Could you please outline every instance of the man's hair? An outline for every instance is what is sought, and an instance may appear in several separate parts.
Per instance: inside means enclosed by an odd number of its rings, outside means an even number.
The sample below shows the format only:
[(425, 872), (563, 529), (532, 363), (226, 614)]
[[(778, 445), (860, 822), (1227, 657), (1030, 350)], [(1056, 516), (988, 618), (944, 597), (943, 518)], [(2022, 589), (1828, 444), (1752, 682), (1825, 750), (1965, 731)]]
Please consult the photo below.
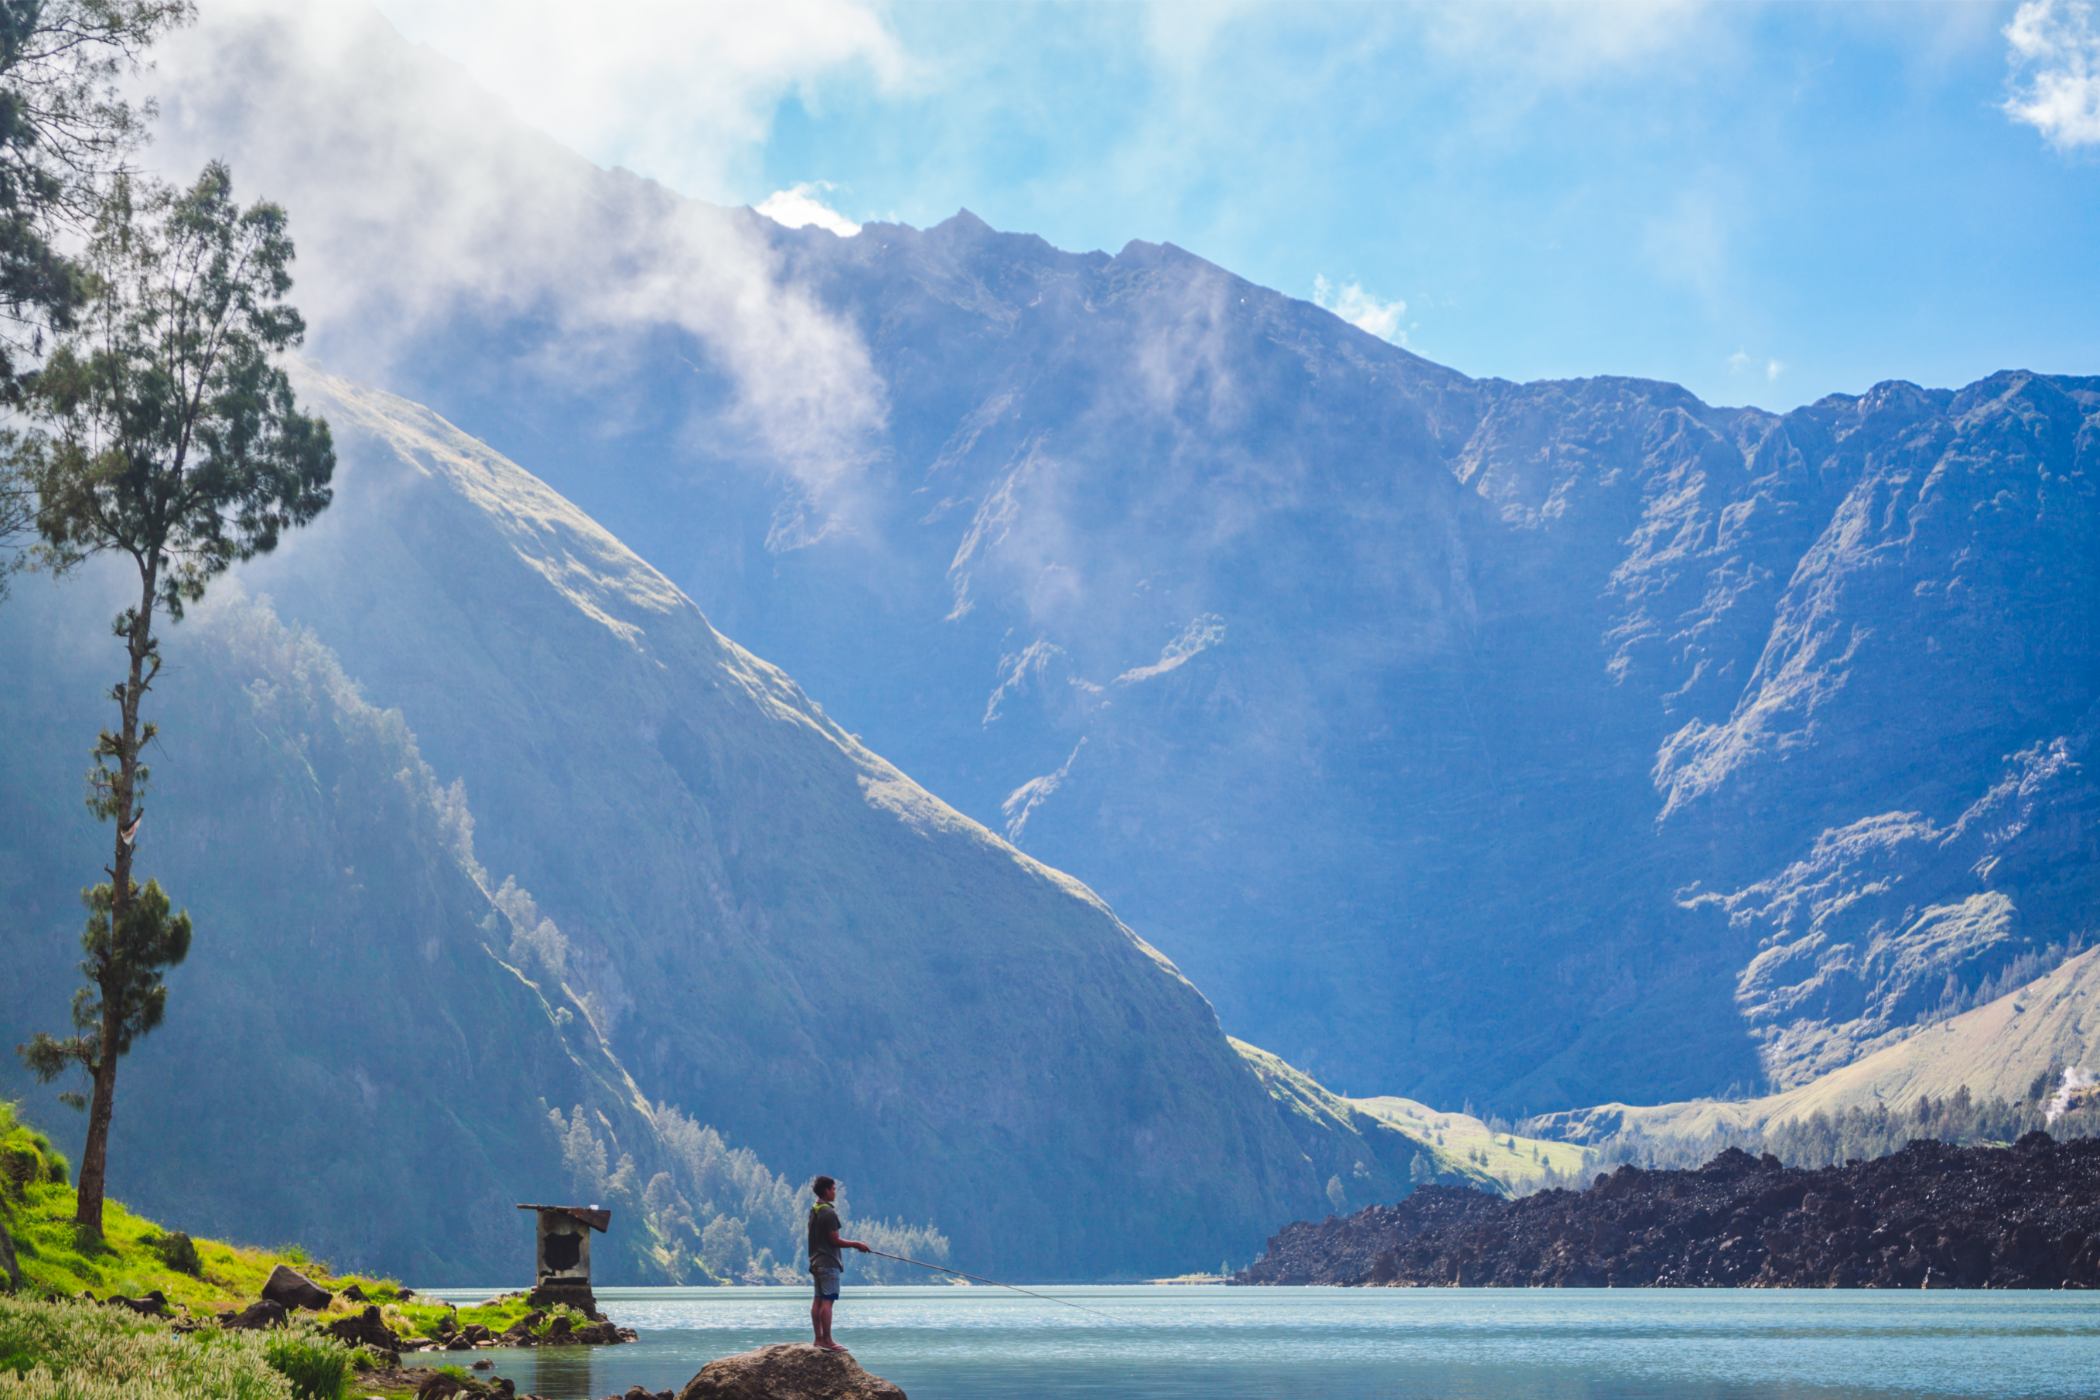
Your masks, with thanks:
[(818, 1175), (811, 1184), (811, 1191), (820, 1195), (826, 1190), (835, 1188), (836, 1184), (835, 1180), (827, 1175)]

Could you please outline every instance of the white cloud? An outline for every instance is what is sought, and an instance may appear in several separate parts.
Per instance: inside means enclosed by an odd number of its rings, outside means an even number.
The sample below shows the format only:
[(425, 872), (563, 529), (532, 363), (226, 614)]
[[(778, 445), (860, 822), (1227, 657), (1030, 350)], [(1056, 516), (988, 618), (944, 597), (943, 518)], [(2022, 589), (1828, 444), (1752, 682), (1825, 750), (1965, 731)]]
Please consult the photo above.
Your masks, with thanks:
[(2002, 108), (2015, 121), (2033, 126), (2059, 151), (2100, 143), (2100, 30), (2096, 30), (2090, 0), (2026, 0), (2004, 30), (2014, 77), (2012, 93)]
[(198, 25), (166, 41), (148, 84), (158, 92), (164, 117), (147, 157), (164, 175), (189, 181), (207, 157), (230, 159), (240, 199), (271, 198), (287, 207), (298, 248), (296, 302), (309, 320), (311, 353), (329, 369), (385, 385), (402, 356), (416, 354), (454, 325), (507, 320), (539, 326), (537, 338), (490, 349), (575, 390), (597, 395), (609, 420), (625, 411), (631, 368), (661, 330), (683, 331), (734, 392), (730, 404), (688, 427), (799, 482), (810, 508), (788, 534), (809, 538), (847, 511), (869, 443), (887, 415), (886, 394), (855, 328), (828, 313), (805, 287), (785, 279), (759, 219), (675, 196), (661, 185), (600, 169), (542, 134), (430, 48), (408, 44), (367, 6), (307, 0), (210, 0)]
[(844, 237), (857, 236), (861, 226), (849, 220), (814, 197), (814, 191), (833, 189), (827, 182), (798, 184), (790, 189), (777, 191), (755, 206), (757, 212), (788, 228), (800, 228), (812, 224)]
[(877, 7), (863, 0), (765, 0), (761, 3), (700, 3), (672, 0), (374, 0), (379, 9), (407, 36), (461, 64), (480, 84), (506, 101), (521, 118), (603, 165), (622, 165), (696, 197), (734, 204), (745, 199), (735, 186), (753, 175), (751, 156), (764, 144), (779, 100), (795, 92), (812, 101), (816, 83), (856, 70), (886, 92), (908, 87), (920, 76)]
[[(1751, 370), (1756, 364), (1756, 359), (1744, 351), (1740, 350), (1727, 357), (1726, 363), (1732, 375), (1741, 375)], [(1776, 381), (1787, 369), (1787, 364), (1775, 358), (1767, 358), (1763, 366), (1764, 377), (1768, 383)]]
[(1381, 301), (1357, 283), (1351, 282), (1337, 287), (1321, 275), (1314, 278), (1314, 303), (1371, 334), (1404, 346), (1407, 342), (1402, 322), (1407, 305), (1403, 300)]

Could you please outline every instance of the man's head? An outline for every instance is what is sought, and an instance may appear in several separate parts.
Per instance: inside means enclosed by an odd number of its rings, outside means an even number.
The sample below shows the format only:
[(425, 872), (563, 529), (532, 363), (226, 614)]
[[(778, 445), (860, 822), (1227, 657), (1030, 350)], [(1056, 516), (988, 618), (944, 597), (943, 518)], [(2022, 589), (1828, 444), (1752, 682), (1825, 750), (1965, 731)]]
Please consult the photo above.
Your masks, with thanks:
[(834, 1199), (836, 1191), (836, 1181), (827, 1175), (819, 1175), (812, 1182), (811, 1189), (820, 1201), (830, 1202)]

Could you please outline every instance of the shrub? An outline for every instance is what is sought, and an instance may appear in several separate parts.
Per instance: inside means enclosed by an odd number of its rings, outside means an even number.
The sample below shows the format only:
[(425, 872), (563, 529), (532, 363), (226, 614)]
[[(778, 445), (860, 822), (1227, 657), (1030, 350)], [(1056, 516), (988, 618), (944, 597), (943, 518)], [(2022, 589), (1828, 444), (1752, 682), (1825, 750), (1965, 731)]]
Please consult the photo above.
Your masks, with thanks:
[(294, 1400), (343, 1400), (350, 1366), (350, 1350), (340, 1343), (323, 1336), (284, 1331), (270, 1333), (265, 1344), (265, 1356), (269, 1366), (290, 1380)]
[(201, 1274), (202, 1260), (194, 1243), (186, 1233), (177, 1231), (160, 1237), (152, 1241), (152, 1246), (168, 1267), (194, 1277)]

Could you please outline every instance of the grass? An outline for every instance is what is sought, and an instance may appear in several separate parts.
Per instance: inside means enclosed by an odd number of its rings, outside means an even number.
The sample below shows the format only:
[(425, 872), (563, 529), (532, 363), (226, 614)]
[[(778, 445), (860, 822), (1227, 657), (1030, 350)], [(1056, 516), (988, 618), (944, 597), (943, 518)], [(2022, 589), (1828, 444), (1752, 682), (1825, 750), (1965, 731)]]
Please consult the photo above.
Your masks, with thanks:
[[(274, 1267), (288, 1265), (336, 1294), (330, 1314), (353, 1313), (371, 1303), (380, 1306), (389, 1326), (402, 1335), (436, 1339), (440, 1321), (449, 1316), (460, 1326), (478, 1323), (500, 1333), (528, 1313), (521, 1295), (492, 1306), (455, 1309), (448, 1304), (402, 1298), (399, 1281), (338, 1273), (297, 1245), (262, 1249), (209, 1239), (194, 1239), (195, 1272), (172, 1265), (174, 1235), (155, 1222), (133, 1214), (117, 1201), (105, 1201), (101, 1239), (73, 1224), (78, 1197), (67, 1179), (69, 1167), (44, 1134), (18, 1121), (13, 1105), (0, 1100), (0, 1224), (13, 1238), (26, 1294), (67, 1298), (88, 1290), (102, 1299), (114, 1294), (136, 1297), (158, 1289), (173, 1305), (203, 1316), (246, 1305), (256, 1299)], [(340, 1291), (354, 1283), (365, 1295), (365, 1303), (343, 1298)]]
[(1581, 1173), (1587, 1160), (1584, 1149), (1576, 1144), (1522, 1137), (1506, 1131), (1495, 1131), (1480, 1118), (1464, 1113), (1437, 1110), (1413, 1100), (1384, 1096), (1349, 1101), (1361, 1110), (1385, 1121), (1406, 1135), (1468, 1161), (1512, 1190), (1520, 1191), (1550, 1172), (1566, 1177)]
[(187, 1338), (177, 1333), (166, 1322), (73, 1301), (0, 1297), (0, 1400), (302, 1400), (344, 1400), (340, 1377), (332, 1390), (299, 1390), (295, 1381), (272, 1364), (264, 1334), (207, 1329)]

